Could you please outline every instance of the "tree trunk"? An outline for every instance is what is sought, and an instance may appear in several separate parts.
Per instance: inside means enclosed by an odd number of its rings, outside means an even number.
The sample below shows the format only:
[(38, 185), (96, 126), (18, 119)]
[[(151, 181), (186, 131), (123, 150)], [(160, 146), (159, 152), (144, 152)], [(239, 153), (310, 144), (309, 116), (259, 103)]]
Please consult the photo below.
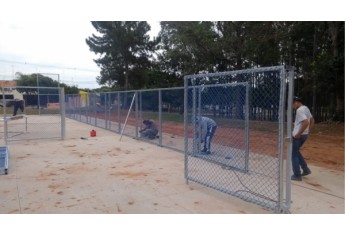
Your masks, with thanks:
[[(125, 91), (129, 90), (128, 89), (128, 76), (129, 72), (128, 67), (128, 63), (125, 63), (125, 82), (124, 87)], [(124, 107), (127, 108), (127, 104), (128, 94), (127, 91), (125, 94), (124, 103)]]
[(338, 49), (339, 41), (339, 36), (340, 22), (329, 22), (329, 30), (332, 41), (333, 58), (334, 64), (336, 71), (334, 74), (335, 78), (335, 85), (336, 107), (336, 113), (334, 119), (335, 120), (340, 121), (344, 121), (344, 74), (342, 70), (338, 71), (336, 66), (338, 62), (339, 58), (339, 47)]
[[(313, 93), (312, 107), (312, 113), (315, 113), (316, 111), (316, 75), (313, 68), (313, 71), (312, 76), (313, 74), (312, 82), (313, 80), (312, 89)], [(317, 46), (316, 45), (317, 32), (316, 25), (314, 25), (314, 30), (313, 47), (313, 60), (315, 60), (316, 50)]]

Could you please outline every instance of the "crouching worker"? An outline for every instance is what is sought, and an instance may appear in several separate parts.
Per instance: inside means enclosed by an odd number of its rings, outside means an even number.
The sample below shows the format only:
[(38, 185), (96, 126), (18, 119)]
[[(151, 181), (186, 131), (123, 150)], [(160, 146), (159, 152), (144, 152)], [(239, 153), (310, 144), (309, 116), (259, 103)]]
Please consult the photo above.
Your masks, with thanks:
[(149, 120), (144, 120), (143, 123), (146, 126), (138, 132), (142, 134), (141, 135), (142, 138), (151, 139), (151, 140), (156, 138), (158, 133), (158, 129), (156, 125), (155, 125), (153, 121)]

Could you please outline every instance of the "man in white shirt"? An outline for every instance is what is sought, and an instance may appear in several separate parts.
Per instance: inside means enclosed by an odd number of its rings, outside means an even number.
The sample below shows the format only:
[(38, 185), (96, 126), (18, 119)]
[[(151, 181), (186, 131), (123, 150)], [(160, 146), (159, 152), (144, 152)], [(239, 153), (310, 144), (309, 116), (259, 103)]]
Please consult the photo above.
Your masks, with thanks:
[(24, 110), (24, 102), (23, 95), (17, 91), (15, 89), (14, 91), (14, 103), (13, 116), (16, 116), (17, 114), (18, 109), (22, 110), (20, 111), (23, 112)]
[[(310, 170), (300, 151), (300, 147), (301, 148), (308, 137), (310, 129), (314, 125), (314, 120), (310, 112), (309, 108), (303, 105), (302, 99), (298, 97), (294, 97), (293, 102), (293, 109), (296, 110), (296, 115), (294, 124), (294, 128), (292, 134), (293, 141), (292, 154), (292, 168), (294, 173), (291, 177), (291, 180), (301, 181), (303, 176), (311, 174)], [(302, 167), (303, 173), (300, 172)]]

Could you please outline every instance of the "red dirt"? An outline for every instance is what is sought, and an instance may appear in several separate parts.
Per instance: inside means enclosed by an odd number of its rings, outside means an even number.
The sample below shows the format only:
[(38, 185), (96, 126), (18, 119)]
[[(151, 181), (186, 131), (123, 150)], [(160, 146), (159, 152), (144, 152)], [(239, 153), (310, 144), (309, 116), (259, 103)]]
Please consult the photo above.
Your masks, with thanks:
[[(344, 123), (332, 123), (330, 124), (315, 124), (307, 140), (301, 150), (308, 164), (335, 170), (339, 170), (344, 171)], [(275, 156), (277, 155), (277, 140), (272, 139), (271, 133), (258, 130), (250, 130), (250, 149), (256, 152), (268, 154)], [(229, 131), (223, 132), (217, 132), (214, 138), (215, 141), (222, 144), (234, 146), (238, 145), (237, 140), (243, 139), (243, 135), (239, 134), (232, 136), (230, 141), (229, 137), (221, 134), (234, 132), (234, 128), (228, 128), (222, 127), (222, 129), (229, 129)], [(184, 135), (184, 125), (173, 122), (168, 122), (164, 121), (162, 125), (162, 131), (173, 135), (180, 136)], [(129, 117), (127, 124), (130, 125), (135, 125), (135, 118)], [(124, 122), (125, 117), (120, 121)], [(101, 118), (103, 117), (99, 116), (97, 117)]]

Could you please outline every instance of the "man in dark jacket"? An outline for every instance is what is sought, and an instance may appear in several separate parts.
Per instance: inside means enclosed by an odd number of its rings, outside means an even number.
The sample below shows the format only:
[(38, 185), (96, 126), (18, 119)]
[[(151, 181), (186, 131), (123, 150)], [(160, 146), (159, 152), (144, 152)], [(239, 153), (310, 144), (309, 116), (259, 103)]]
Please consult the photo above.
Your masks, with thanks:
[(158, 133), (158, 129), (156, 125), (150, 120), (144, 120), (143, 123), (146, 126), (138, 132), (141, 133), (141, 137), (143, 138), (150, 139), (155, 139)]

